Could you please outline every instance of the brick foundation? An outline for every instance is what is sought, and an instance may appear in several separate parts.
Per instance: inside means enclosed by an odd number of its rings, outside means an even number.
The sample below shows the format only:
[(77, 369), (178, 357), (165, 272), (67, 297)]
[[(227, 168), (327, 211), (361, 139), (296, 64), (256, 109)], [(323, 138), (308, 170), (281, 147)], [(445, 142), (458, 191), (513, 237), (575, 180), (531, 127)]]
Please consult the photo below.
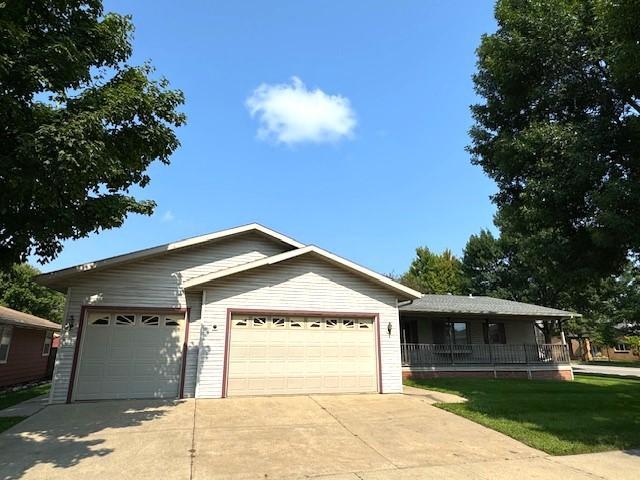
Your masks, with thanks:
[[(402, 371), (403, 380), (411, 379), (415, 380), (441, 378), (492, 378), (507, 379), (529, 379), (529, 373), (525, 370), (497, 370), (494, 377), (494, 370), (485, 370), (481, 371)], [(573, 379), (571, 370), (531, 370), (531, 379), (542, 380), (560, 380), (569, 381)]]
[(445, 378), (494, 378), (493, 371), (416, 371), (412, 372), (408, 371), (403, 371), (403, 379), (422, 379)]
[(532, 379), (557, 380), (562, 380), (569, 381), (573, 380), (572, 372), (569, 370), (560, 370), (556, 371), (532, 371)]

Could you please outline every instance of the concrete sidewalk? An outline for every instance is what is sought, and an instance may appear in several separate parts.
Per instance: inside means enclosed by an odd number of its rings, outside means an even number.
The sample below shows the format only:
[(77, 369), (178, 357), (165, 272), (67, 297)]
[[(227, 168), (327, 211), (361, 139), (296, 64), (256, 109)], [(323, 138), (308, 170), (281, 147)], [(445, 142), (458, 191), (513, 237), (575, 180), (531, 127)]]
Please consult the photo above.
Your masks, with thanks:
[(25, 401), (4, 409), (0, 410), (0, 417), (28, 417), (42, 410), (48, 403), (48, 393)]
[(600, 453), (557, 457), (545, 456), (541, 457), (482, 462), (463, 462), (453, 465), (446, 465), (384, 470), (369, 472), (358, 472), (345, 475), (334, 475), (314, 477), (318, 480), (404, 480), (427, 479), (466, 480), (511, 480), (517, 478), (532, 480), (637, 480), (640, 467), (640, 450), (626, 452), (616, 451)]
[(618, 376), (640, 377), (640, 365), (638, 368), (634, 367), (623, 367), (612, 365), (598, 365), (576, 364), (572, 364), (572, 367), (575, 373), (584, 373), (601, 375)]

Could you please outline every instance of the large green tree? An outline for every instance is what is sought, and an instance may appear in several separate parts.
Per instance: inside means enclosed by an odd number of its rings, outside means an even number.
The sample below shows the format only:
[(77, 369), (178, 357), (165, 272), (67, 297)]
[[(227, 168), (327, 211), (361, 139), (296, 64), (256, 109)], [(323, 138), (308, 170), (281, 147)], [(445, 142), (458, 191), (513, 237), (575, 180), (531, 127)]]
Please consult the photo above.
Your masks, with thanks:
[(507, 268), (504, 247), (499, 239), (494, 236), (491, 231), (483, 229), (478, 235), (471, 235), (464, 249), (461, 268), (464, 279), (464, 287), (467, 292), (474, 295), (482, 295), (513, 299), (515, 293), (504, 287)]
[(416, 257), (412, 262), (409, 269), (400, 279), (402, 283), (423, 293), (432, 294), (458, 294), (462, 293), (463, 285), (463, 279), (460, 260), (452, 254), (450, 250), (445, 250), (440, 254), (433, 253), (427, 247), (420, 247), (416, 249)]
[(498, 0), (495, 11), (498, 27), (496, 33), (483, 36), (478, 52), (478, 68), (474, 78), (475, 88), (484, 101), (472, 107), (475, 124), (471, 131), (473, 160), (497, 183), (498, 192), (493, 198), (498, 208), (496, 222), (509, 246), (509, 268), (517, 272), (517, 288), (526, 287), (533, 296), (552, 306), (577, 304), (571, 293), (621, 272), (630, 256), (640, 252), (640, 30), (640, 0)]
[(130, 193), (131, 187), (144, 187), (151, 181), (146, 172), (150, 164), (157, 160), (166, 164), (179, 143), (173, 129), (184, 122), (184, 115), (177, 110), (184, 100), (181, 92), (169, 89), (166, 79), (153, 79), (151, 65), (134, 66), (127, 63), (132, 53), (133, 26), (130, 17), (104, 12), (101, 0), (10, 0), (0, 4), (0, 270), (23, 260), (33, 253), (43, 261), (51, 260), (60, 252), (62, 240), (83, 237), (92, 232), (120, 226), (129, 213), (152, 214), (155, 202), (135, 198)]
[(13, 309), (38, 316), (61, 324), (64, 308), (64, 295), (49, 289), (34, 282), (32, 278), (40, 273), (37, 269), (25, 263), (13, 265), (9, 270), (0, 273), (0, 304)]

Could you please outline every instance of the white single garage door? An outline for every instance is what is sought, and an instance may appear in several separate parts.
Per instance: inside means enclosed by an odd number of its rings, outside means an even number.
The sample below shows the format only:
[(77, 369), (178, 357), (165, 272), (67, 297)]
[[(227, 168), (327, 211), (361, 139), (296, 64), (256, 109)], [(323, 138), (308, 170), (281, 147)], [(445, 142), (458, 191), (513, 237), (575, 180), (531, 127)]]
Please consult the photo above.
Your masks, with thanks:
[(272, 315), (244, 315), (233, 314), (231, 320), (227, 392), (228, 396), (278, 394), (341, 393), (377, 392), (377, 363), (375, 326), (373, 318), (299, 317)]
[(184, 314), (136, 313), (122, 312), (91, 312), (87, 316), (82, 335), (82, 343), (77, 368), (73, 399), (78, 400), (151, 398), (174, 398), (179, 396), (183, 349), (186, 322)]

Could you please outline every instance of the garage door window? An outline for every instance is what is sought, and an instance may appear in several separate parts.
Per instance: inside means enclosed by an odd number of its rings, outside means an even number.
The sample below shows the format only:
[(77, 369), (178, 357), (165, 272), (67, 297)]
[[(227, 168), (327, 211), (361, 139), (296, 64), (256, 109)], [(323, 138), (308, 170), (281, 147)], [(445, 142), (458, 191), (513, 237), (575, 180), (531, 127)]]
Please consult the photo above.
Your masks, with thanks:
[(245, 318), (241, 318), (239, 319), (234, 319), (232, 324), (234, 328), (235, 327), (247, 327), (248, 323), (248, 320)]
[(326, 319), (325, 324), (325, 325), (327, 329), (336, 328), (338, 327), (338, 320), (336, 319)]
[(282, 317), (272, 317), (272, 327), (277, 328), (282, 328), (286, 327), (286, 318)]
[(267, 325), (267, 318), (265, 317), (254, 317), (253, 320), (253, 327), (256, 328), (266, 327)]
[(366, 329), (371, 328), (372, 321), (367, 319), (361, 319), (359, 322), (359, 328), (362, 329)]
[(354, 320), (350, 319), (344, 319), (343, 318), (342, 323), (343, 328), (350, 329), (354, 328)]
[(159, 326), (160, 320), (159, 316), (155, 315), (142, 315), (141, 318), (141, 324), (144, 326)]
[(124, 326), (134, 326), (135, 324), (135, 315), (128, 315), (118, 314), (115, 318), (115, 325)]
[(176, 327), (180, 325), (180, 321), (182, 317), (175, 315), (171, 315), (173, 316), (169, 316), (165, 317), (165, 326), (168, 327)]
[(110, 315), (106, 314), (98, 314), (100, 315), (93, 316), (91, 317), (90, 322), (91, 325), (102, 326), (108, 326), (110, 322)]

